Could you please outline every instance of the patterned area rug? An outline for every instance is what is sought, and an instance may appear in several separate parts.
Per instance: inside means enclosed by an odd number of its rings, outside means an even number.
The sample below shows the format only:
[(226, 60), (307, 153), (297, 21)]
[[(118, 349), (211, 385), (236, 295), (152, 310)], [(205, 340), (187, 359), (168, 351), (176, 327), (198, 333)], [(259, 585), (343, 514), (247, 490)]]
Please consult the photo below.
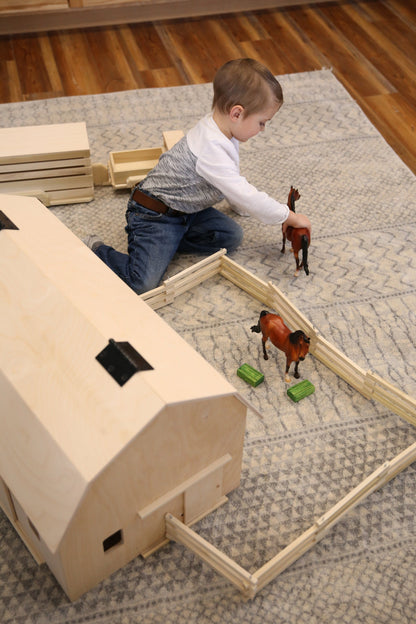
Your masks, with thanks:
[[(411, 395), (416, 397), (416, 256), (415, 252), (416, 178), (393, 152), (329, 70), (281, 76), (286, 103), (265, 132), (241, 147), (242, 172), (256, 185), (284, 202), (292, 184), (302, 193), (296, 209), (309, 215), (314, 226), (309, 258), (310, 274), (294, 278), (294, 256), (280, 253), (281, 237), (279, 230), (236, 215), (224, 202), (222, 209), (236, 217), (245, 230), (245, 241), (231, 258), (265, 281), (272, 281), (329, 340), (362, 368), (371, 370)], [(415, 463), (351, 511), (319, 543), (261, 591), (253, 600), (246, 603), (236, 589), (182, 546), (171, 543), (146, 560), (138, 558), (71, 605), (46, 566), (38, 567), (0, 511), (0, 621), (4, 624), (92, 624), (175, 623), (320, 624), (400, 624), (416, 622), (416, 467)], [(157, 312), (235, 385), (263, 416), (249, 410), (241, 486), (229, 496), (229, 502), (198, 523), (194, 529), (252, 573), (269, 560), (382, 463), (416, 441), (416, 429), (384, 407), (365, 399), (310, 355), (300, 366), (301, 376), (315, 384), (316, 393), (295, 404), (286, 397), (283, 354), (272, 348), (267, 363), (262, 357), (260, 336), (250, 331), (263, 306), (223, 278), (215, 276)], [(162, 145), (163, 130), (188, 129), (211, 107), (211, 84), (1, 105), (1, 127), (86, 121), (93, 162), (106, 162), (110, 151)], [(128, 193), (100, 186), (92, 203), (50, 209), (81, 238), (92, 231), (120, 250), (126, 250), (124, 215)], [(236, 375), (237, 368), (245, 361), (265, 374), (265, 382), (254, 389)], [(168, 272), (170, 276), (195, 262), (199, 257), (177, 256)]]

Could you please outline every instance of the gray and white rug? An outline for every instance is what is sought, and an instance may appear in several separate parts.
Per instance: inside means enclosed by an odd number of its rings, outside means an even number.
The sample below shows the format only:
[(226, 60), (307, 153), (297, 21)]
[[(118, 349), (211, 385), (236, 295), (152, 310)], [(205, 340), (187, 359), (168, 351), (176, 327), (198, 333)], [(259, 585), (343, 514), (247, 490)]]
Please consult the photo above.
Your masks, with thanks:
[[(234, 214), (224, 202), (221, 208), (236, 217), (245, 230), (245, 241), (232, 258), (265, 281), (274, 282), (326, 338), (360, 366), (373, 371), (412, 396), (416, 396), (416, 253), (416, 180), (329, 70), (280, 76), (286, 103), (265, 132), (241, 147), (241, 170), (253, 184), (285, 202), (291, 184), (302, 193), (296, 209), (309, 215), (314, 226), (309, 258), (310, 274), (295, 278), (293, 254), (280, 255), (281, 232)], [(37, 566), (1, 511), (0, 516), (0, 623), (5, 624), (98, 624), (169, 623), (264, 624), (400, 624), (416, 622), (416, 467), (415, 463), (354, 509), (316, 546), (261, 591), (253, 601), (245, 602), (237, 590), (183, 547), (173, 542), (146, 560), (138, 558), (71, 605), (47, 567)], [(314, 521), (382, 463), (416, 441), (416, 429), (384, 407), (367, 400), (309, 355), (300, 367), (301, 376), (315, 384), (316, 392), (295, 405), (286, 395), (283, 354), (272, 348), (267, 362), (262, 358), (260, 337), (250, 331), (263, 306), (223, 278), (215, 276), (157, 312), (222, 373), (264, 416), (249, 411), (241, 486), (230, 495), (228, 503), (199, 522), (194, 529), (250, 571), (256, 570), (309, 527)], [(110, 151), (162, 145), (163, 130), (188, 129), (210, 108), (212, 85), (198, 85), (0, 105), (0, 123), (2, 127), (86, 121), (93, 162), (106, 162)], [(80, 238), (93, 231), (121, 251), (126, 249), (124, 218), (128, 192), (100, 186), (91, 203), (50, 208)], [(254, 389), (236, 375), (237, 368), (245, 361), (264, 373), (266, 382)], [(200, 258), (177, 257), (168, 271), (170, 276)]]

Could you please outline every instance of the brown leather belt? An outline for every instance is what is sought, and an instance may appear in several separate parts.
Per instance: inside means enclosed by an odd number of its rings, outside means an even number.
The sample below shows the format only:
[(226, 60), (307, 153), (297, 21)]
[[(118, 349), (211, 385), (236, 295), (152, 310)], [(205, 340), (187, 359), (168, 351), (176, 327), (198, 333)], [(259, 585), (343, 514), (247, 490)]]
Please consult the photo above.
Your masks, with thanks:
[[(171, 209), (167, 206), (161, 201), (144, 193), (139, 188), (135, 188), (137, 189), (133, 192), (132, 199), (136, 202), (148, 209), (156, 212), (162, 214), (168, 213)], [(180, 212), (176, 211), (172, 210), (172, 212)]]

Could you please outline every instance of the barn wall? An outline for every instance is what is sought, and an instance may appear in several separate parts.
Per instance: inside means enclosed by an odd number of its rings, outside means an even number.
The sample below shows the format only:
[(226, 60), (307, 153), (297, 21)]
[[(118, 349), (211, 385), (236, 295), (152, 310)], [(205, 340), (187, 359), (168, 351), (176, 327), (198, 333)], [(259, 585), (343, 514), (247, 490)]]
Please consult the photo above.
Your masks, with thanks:
[[(224, 495), (239, 485), (245, 428), (246, 408), (234, 395), (185, 403), (165, 408), (150, 424), (112, 463), (92, 484), (65, 537), (60, 554), (65, 573), (64, 589), (73, 600), (136, 556), (164, 542), (165, 528), (164, 515), (169, 512), (184, 520), (189, 510), (194, 517), (201, 517), (224, 501)], [(116, 543), (104, 552), (103, 542), (112, 536)], [(183, 491), (182, 484), (187, 484), (187, 492)], [(121, 530), (121, 540), (117, 539)]]

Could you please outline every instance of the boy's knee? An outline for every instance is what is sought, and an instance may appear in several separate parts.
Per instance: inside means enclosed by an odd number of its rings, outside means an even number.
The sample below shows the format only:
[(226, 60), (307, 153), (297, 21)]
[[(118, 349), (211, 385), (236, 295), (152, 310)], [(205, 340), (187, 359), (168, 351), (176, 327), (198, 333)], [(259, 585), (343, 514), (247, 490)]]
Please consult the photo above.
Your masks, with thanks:
[(163, 276), (163, 272), (160, 276), (160, 272), (156, 272), (152, 271), (148, 272), (144, 271), (143, 272), (132, 270), (134, 271), (130, 271), (129, 279), (126, 280), (128, 284), (136, 293), (136, 294), (140, 295), (156, 288), (160, 283)]
[(136, 294), (140, 295), (152, 290), (158, 286), (158, 283), (151, 279), (144, 280), (136, 277), (130, 280), (129, 286), (133, 289)]
[(228, 250), (226, 251), (230, 253), (239, 247), (242, 242), (243, 238), (243, 230), (237, 223), (233, 222), (233, 228), (229, 235), (229, 240), (228, 244), (224, 245)]

